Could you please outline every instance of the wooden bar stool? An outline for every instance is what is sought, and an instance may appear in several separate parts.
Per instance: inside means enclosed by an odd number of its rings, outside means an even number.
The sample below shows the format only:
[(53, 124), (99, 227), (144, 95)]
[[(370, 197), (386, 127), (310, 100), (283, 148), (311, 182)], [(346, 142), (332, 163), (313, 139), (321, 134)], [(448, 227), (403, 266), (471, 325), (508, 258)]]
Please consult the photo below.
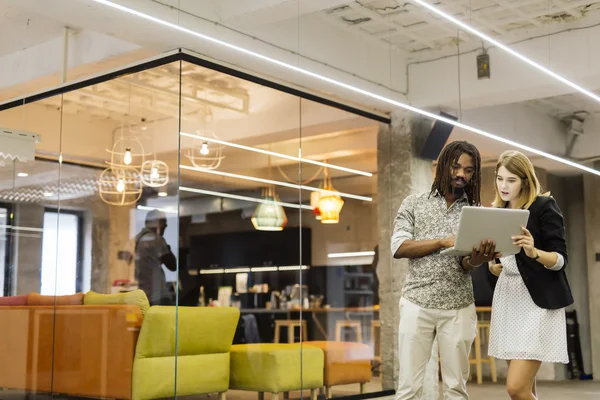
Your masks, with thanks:
[(362, 328), (361, 321), (353, 320), (337, 320), (336, 323), (336, 341), (342, 341), (342, 329), (347, 328), (354, 329), (356, 334), (357, 342), (362, 343)]
[[(489, 356), (485, 359), (482, 358), (481, 349), (482, 336), (487, 344), (489, 341), (490, 321), (478, 321), (477, 324), (476, 335), (474, 343), (474, 352), (472, 348), (469, 358), (469, 365), (476, 365), (477, 383), (482, 385), (482, 364), (487, 362), (490, 366), (492, 382), (497, 383), (497, 377), (496, 366), (494, 357)], [(471, 380), (471, 374), (468, 379)]]
[[(382, 362), (381, 351), (381, 342), (380, 338), (381, 330), (381, 320), (371, 320), (371, 340), (373, 344), (374, 361), (381, 363)], [(378, 331), (379, 335), (375, 335)]]
[(284, 327), (288, 327), (288, 343), (295, 343), (295, 329), (296, 327), (300, 328), (301, 332), (302, 341), (308, 341), (307, 321), (303, 320), (275, 320), (275, 328), (274, 343), (280, 343), (280, 329)]

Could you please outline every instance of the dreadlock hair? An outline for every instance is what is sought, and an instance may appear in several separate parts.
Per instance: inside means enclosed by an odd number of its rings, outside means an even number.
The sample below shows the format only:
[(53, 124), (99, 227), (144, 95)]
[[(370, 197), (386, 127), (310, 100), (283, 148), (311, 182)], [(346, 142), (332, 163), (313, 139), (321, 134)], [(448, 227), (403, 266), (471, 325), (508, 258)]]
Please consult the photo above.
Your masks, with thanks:
[(430, 196), (435, 195), (437, 193), (444, 197), (448, 194), (451, 181), (451, 170), (454, 165), (463, 154), (468, 154), (473, 158), (475, 171), (471, 179), (466, 186), (465, 190), (470, 204), (479, 206), (481, 203), (480, 197), (481, 181), (481, 158), (478, 149), (473, 145), (465, 141), (454, 141), (447, 145), (442, 151), (438, 159), (434, 181), (431, 190)]

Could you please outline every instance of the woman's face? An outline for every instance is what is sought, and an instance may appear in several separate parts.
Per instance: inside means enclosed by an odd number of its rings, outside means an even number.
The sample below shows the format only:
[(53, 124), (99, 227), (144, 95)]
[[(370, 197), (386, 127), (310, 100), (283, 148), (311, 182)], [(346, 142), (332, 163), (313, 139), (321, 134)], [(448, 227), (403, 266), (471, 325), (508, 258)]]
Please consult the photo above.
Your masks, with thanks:
[(522, 179), (516, 175), (510, 172), (502, 165), (498, 170), (496, 180), (497, 189), (500, 196), (503, 201), (508, 202), (518, 199), (521, 193), (522, 189)]

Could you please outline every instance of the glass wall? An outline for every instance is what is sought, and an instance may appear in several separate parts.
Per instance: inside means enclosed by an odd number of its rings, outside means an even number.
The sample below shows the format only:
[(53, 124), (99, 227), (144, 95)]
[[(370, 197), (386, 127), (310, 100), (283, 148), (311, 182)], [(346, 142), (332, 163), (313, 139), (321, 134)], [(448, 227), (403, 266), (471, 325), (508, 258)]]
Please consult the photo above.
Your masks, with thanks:
[[(0, 112), (0, 125), (12, 134), (24, 132), (39, 134), (39, 141), (28, 141), (12, 150), (20, 157), (1, 167), (0, 216), (2, 220), (0, 321), (13, 329), (4, 333), (0, 355), (13, 363), (0, 362), (0, 387), (17, 396), (29, 394), (114, 398), (160, 398), (203, 394), (242, 399), (259, 393), (296, 398), (322, 393), (330, 398), (382, 391), (379, 292), (390, 290), (389, 282), (380, 283), (376, 270), (379, 238), (377, 140), (380, 122), (187, 61), (176, 61), (111, 78)], [(24, 159), (28, 150), (35, 158)]]

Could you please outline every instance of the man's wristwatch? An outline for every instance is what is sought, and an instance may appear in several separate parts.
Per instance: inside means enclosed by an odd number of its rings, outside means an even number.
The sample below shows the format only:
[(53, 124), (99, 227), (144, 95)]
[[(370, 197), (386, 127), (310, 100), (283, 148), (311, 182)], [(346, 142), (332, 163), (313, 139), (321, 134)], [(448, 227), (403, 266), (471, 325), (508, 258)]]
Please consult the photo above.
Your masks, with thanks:
[(538, 260), (541, 256), (540, 252), (537, 248), (536, 250), (536, 257), (532, 257), (532, 260)]

